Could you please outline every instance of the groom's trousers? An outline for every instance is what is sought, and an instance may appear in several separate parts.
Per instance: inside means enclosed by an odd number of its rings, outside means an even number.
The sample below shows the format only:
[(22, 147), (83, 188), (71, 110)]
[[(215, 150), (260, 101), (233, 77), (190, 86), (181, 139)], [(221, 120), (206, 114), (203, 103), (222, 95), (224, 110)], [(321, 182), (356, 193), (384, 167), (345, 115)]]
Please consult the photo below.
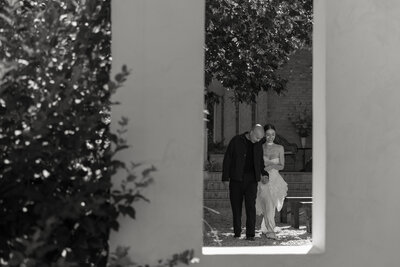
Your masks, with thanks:
[(229, 184), (230, 200), (232, 209), (233, 219), (233, 224), (234, 232), (235, 236), (240, 236), (241, 232), (241, 223), (243, 199), (245, 203), (246, 219), (246, 237), (255, 237), (256, 210), (255, 206), (256, 204), (257, 188), (258, 184), (256, 181), (254, 174), (250, 173), (251, 174), (244, 174), (243, 181), (235, 181), (231, 180)]

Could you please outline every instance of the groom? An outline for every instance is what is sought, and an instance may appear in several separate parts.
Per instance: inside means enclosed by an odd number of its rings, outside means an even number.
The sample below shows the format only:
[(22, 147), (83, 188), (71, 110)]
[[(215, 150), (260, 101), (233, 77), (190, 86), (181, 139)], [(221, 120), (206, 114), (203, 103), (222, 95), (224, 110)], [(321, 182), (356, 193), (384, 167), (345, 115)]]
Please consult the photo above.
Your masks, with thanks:
[(264, 169), (263, 152), (262, 145), (260, 141), (264, 136), (264, 128), (259, 124), (255, 124), (250, 131), (233, 137), (230, 142), (224, 156), (223, 162), (222, 181), (226, 182), (229, 181), (229, 193), (233, 216), (234, 237), (237, 238), (241, 236), (241, 227), (242, 207), (243, 199), (245, 203), (246, 219), (246, 239), (254, 242), (256, 217), (256, 207), (255, 207), (257, 192), (257, 182), (261, 180), (261, 176), (268, 176), (268, 174)]

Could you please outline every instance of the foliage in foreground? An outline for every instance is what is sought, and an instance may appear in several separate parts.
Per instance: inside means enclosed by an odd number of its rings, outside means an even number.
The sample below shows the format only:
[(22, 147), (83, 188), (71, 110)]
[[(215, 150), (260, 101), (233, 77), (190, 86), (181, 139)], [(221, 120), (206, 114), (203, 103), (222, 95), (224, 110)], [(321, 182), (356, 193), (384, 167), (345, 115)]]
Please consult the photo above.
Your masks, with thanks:
[[(122, 85), (129, 73), (126, 67), (110, 82), (109, 75), (111, 64), (110, 46), (111, 40), (110, 0), (55, 1), (33, 0), (18, 1), (10, 0), (0, 0), (0, 43), (0, 161), (0, 266), (39, 266), (43, 267), (90, 266), (106, 266), (109, 259), (108, 238), (111, 229), (118, 230), (118, 216), (125, 215), (135, 218), (134, 202), (147, 199), (140, 192), (152, 182), (151, 173), (156, 169), (151, 166), (139, 174), (135, 173), (138, 164), (132, 163), (128, 166), (115, 158), (116, 153), (129, 147), (123, 137), (128, 121), (123, 118), (120, 122), (120, 129), (115, 133), (110, 133), (110, 96)], [(122, 169), (127, 175), (116, 189), (112, 186), (111, 177)]]

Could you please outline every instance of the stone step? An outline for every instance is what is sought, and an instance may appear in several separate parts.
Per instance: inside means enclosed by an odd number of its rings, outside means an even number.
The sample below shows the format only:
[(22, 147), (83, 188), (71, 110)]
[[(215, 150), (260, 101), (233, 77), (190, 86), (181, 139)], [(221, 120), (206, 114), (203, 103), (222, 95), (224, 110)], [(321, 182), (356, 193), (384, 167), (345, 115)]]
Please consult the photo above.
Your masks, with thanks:
[(204, 179), (207, 180), (221, 181), (222, 183), (222, 172), (216, 171), (205, 171), (204, 174)]
[[(212, 153), (208, 155), (208, 169), (211, 171), (222, 171), (222, 166), (224, 155), (224, 154), (217, 153), (219, 154)], [(286, 158), (285, 162), (286, 162), (284, 171), (295, 171), (295, 166), (296, 164), (291, 157), (284, 157)]]
[[(203, 194), (204, 201), (205, 200), (212, 200), (229, 199), (229, 191), (227, 190), (224, 191), (220, 190), (215, 190), (213, 191), (205, 191)], [(288, 196), (291, 197), (308, 197), (312, 194), (303, 191), (297, 190), (291, 190), (291, 192), (289, 188), (289, 191)]]
[[(281, 175), (287, 183), (302, 183), (311, 184), (312, 182), (312, 173), (310, 172), (280, 172)], [(222, 177), (222, 172), (220, 171), (205, 171), (204, 174), (204, 179), (209, 180), (216, 180), (221, 181)]]
[[(290, 172), (281, 172), (283, 177), (288, 184), (288, 196), (308, 196), (312, 195), (312, 182), (311, 184), (312, 177), (311, 173), (307, 173), (297, 172), (296, 173)], [(204, 196), (203, 194), (205, 200), (214, 200), (229, 199), (229, 184), (221, 181), (222, 172), (205, 172), (206, 179), (204, 181)]]
[(226, 183), (216, 180), (205, 180), (204, 183), (204, 187), (205, 191), (220, 190), (227, 190), (229, 189), (229, 185), (230, 184)]
[(224, 190), (226, 191), (205, 191), (203, 194), (203, 196), (205, 200), (218, 199), (229, 199), (229, 194), (228, 190)]
[(231, 207), (229, 199), (221, 199), (217, 200), (213, 199), (213, 200), (208, 199), (204, 199), (203, 204), (204, 202), (204, 206), (211, 208), (216, 208), (214, 209), (218, 210), (218, 208), (228, 208), (230, 209)]

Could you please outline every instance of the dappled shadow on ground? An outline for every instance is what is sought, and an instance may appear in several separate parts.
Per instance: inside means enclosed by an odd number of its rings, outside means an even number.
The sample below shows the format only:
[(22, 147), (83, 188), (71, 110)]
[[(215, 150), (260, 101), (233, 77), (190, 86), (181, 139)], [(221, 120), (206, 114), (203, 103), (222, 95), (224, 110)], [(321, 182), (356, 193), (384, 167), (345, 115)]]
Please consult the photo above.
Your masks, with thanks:
[[(312, 245), (312, 237), (310, 233), (307, 233), (305, 225), (300, 225), (300, 229), (295, 229), (287, 224), (277, 224), (277, 228), (276, 228), (278, 240), (269, 239), (261, 233), (260, 228), (262, 217), (257, 215), (255, 241), (250, 241), (246, 240), (245, 233), (245, 217), (243, 214), (242, 223), (242, 236), (239, 238), (233, 238), (232, 217), (230, 208), (225, 208), (221, 209), (217, 209), (220, 214), (215, 214), (205, 209), (204, 215), (204, 219), (207, 223), (204, 224), (203, 231), (203, 245), (206, 246), (289, 246)], [(209, 229), (211, 225), (212, 229)]]

